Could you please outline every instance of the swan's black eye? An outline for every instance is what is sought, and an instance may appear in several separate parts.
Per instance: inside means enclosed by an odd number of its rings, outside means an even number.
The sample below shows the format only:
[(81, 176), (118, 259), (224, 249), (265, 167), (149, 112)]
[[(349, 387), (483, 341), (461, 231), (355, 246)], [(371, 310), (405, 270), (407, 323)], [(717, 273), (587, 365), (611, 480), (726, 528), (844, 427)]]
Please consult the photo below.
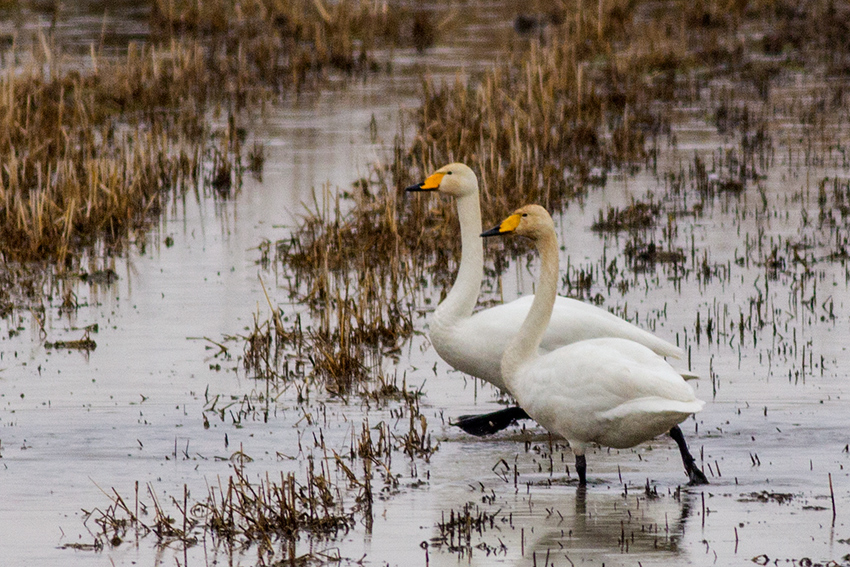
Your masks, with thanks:
[(523, 213), (522, 216), (523, 217), (527, 217), (528, 215), (527, 213)]
[(445, 174), (450, 175), (452, 174), (452, 171), (449, 171)]

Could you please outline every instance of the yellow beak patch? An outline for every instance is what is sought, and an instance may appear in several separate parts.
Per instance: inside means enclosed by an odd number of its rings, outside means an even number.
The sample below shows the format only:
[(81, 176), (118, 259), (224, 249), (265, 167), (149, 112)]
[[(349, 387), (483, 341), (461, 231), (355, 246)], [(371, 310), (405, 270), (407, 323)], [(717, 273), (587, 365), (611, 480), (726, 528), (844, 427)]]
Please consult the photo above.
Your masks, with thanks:
[(499, 233), (505, 233), (512, 232), (516, 229), (520, 222), (521, 218), (521, 214), (514, 214), (503, 220), (499, 227)]
[(429, 176), (422, 184), (420, 188), (423, 190), (433, 190), (438, 189), (442, 180), (446, 173), (441, 172), (437, 172)]

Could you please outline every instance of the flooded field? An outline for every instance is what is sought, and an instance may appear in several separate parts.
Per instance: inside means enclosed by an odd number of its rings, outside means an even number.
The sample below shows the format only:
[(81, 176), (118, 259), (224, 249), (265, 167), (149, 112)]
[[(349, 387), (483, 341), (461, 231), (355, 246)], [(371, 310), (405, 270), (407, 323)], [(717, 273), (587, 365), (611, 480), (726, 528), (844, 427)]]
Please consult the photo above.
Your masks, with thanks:
[[(350, 191), (375, 162), (389, 163), (404, 111), (418, 105), (423, 73), (451, 81), (488, 68), (501, 45), (515, 35), (513, 11), (498, 4), (475, 3), (480, 18), (455, 18), (452, 34), (422, 54), (410, 47), (393, 54), (394, 71), (272, 105), (246, 125), (248, 141), (266, 148), (262, 180), (248, 175), (233, 197), (188, 194), (169, 203), (156, 227), (131, 243), (125, 256), (91, 259), (85, 278), (49, 280), (45, 311), (17, 309), (2, 321), (0, 337), (0, 565), (587, 565), (850, 565), (850, 385), (847, 336), (850, 331), (850, 167), (846, 122), (801, 124), (776, 109), (773, 142), (759, 165), (744, 156), (732, 125), (746, 119), (717, 102), (678, 106), (646, 167), (613, 170), (571, 200), (555, 220), (562, 248), (560, 293), (592, 301), (682, 347), (706, 408), (681, 426), (711, 484), (688, 488), (676, 444), (666, 437), (626, 450), (594, 449), (588, 452), (588, 487), (578, 488), (570, 449), (529, 422), (488, 437), (474, 438), (449, 424), (460, 415), (500, 409), (504, 402), (494, 388), (451, 369), (427, 342), (427, 322), (445, 287), (432, 282), (400, 299), (413, 326), (412, 336), (379, 356), (364, 392), (337, 392), (323, 383), (257, 379), (245, 368), (246, 338), (279, 308), (288, 330), (298, 317), (306, 330), (322, 326), (298, 298), (289, 296), (293, 270), (269, 259), (268, 242), (286, 241), (322, 196)], [(532, 293), (538, 265), (527, 249), (498, 271), (493, 262), (509, 250), (487, 241), (484, 304)], [(804, 73), (782, 84), (788, 108), (812, 103), (812, 92), (828, 91), (846, 113), (850, 92), (838, 82), (812, 86)], [(599, 221), (636, 203), (656, 207), (652, 222), (639, 229), (600, 230)], [(290, 357), (293, 376), (314, 362), (315, 351)], [(482, 200), (485, 222), (508, 214)], [(144, 37), (135, 16), (127, 18), (127, 37)], [(62, 290), (73, 289), (77, 308), (62, 309)], [(95, 340), (95, 349), (67, 348), (67, 341)], [(404, 196), (399, 200), (439, 201), (442, 195)], [(100, 18), (79, 16), (99, 30)]]

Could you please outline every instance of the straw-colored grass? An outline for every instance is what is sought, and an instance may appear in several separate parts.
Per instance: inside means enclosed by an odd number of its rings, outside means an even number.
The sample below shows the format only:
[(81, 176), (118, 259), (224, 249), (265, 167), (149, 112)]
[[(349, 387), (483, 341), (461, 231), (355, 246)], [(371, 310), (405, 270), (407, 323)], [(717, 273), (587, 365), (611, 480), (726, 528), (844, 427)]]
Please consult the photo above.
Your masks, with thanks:
[[(271, 0), (231, 1), (160, 0), (154, 3), (151, 19), (155, 35), (152, 44), (130, 44), (124, 57), (108, 60), (93, 49), (87, 60), (65, 57), (51, 36), (42, 34), (30, 49), (15, 47), (7, 60), (23, 60), (19, 65), (7, 66), (0, 76), (0, 160), (5, 165), (0, 175), (0, 247), (5, 260), (64, 259), (103, 237), (117, 241), (130, 230), (143, 230), (161, 209), (167, 193), (207, 183), (221, 193), (239, 186), (243, 158), (238, 136), (234, 136), (233, 115), (273, 96), (318, 85), (333, 72), (359, 75), (380, 68), (371, 52), (403, 36), (400, 25), (413, 26), (407, 10), (391, 9), (387, 3), (350, 0), (325, 4), (322, 0), (287, 2)], [(231, 119), (222, 145), (211, 145), (208, 115), (228, 107)], [(262, 151), (253, 147), (247, 161), (256, 175), (260, 173)]]
[[(261, 472), (255, 480), (246, 465), (254, 460), (240, 448), (232, 454), (233, 471), (230, 476), (211, 481), (207, 496), (199, 500), (190, 497), (188, 488), (184, 488), (182, 499), (171, 497), (169, 502), (162, 503), (150, 484), (141, 498), (137, 481), (134, 498), (124, 497), (115, 489), (105, 494), (111, 503), (106, 507), (84, 511), (85, 520), (97, 526), (90, 549), (116, 547), (130, 537), (154, 535), (161, 546), (177, 541), (189, 547), (200, 543), (221, 544), (231, 551), (254, 545), (269, 564), (282, 564), (305, 559), (296, 555), (299, 539), (320, 541), (346, 534), (361, 522), (369, 532), (374, 524), (373, 504), (375, 497), (398, 489), (400, 478), (420, 475), (409, 464), (427, 462), (437, 447), (427, 430), (427, 420), (420, 410), (418, 393), (402, 389), (391, 420), (378, 422), (373, 428), (365, 418), (358, 429), (352, 430), (349, 448), (327, 445), (322, 428), (315, 429), (312, 444), (288, 448), (299, 453), (300, 471), (279, 472), (279, 476)], [(186, 451), (181, 455), (175, 446), (173, 459), (190, 458)], [(403, 473), (396, 471), (399, 459), (406, 468)]]
[(222, 78), (231, 82), (241, 91), (243, 86), (266, 85), (286, 93), (322, 77), (330, 69), (353, 73), (361, 73), (379, 69), (382, 65), (371, 55), (376, 48), (409, 43), (416, 13), (404, 3), (381, 0), (347, 0), (343, 1), (311, 0), (245, 0), (237, 2), (233, 0), (154, 0), (151, 18), (153, 29), (163, 37), (177, 36), (200, 38), (208, 48), (208, 56)]
[(184, 59), (189, 53), (175, 51), (169, 61), (158, 61), (154, 53), (140, 54), (132, 50), (124, 61), (113, 63), (95, 61), (96, 70), (86, 76), (74, 71), (60, 74), (36, 59), (19, 68), (9, 68), (0, 75), (0, 157), (5, 165), (0, 173), (0, 239), (5, 260), (63, 259), (67, 254), (76, 252), (99, 237), (115, 238), (131, 229), (141, 228), (162, 206), (161, 196), (198, 180), (205, 148), (196, 141), (167, 130), (176, 127), (188, 130), (197, 125), (196, 119), (146, 118), (135, 113), (154, 110), (166, 99), (177, 100), (186, 93), (173, 91), (181, 73), (191, 73), (191, 63)]

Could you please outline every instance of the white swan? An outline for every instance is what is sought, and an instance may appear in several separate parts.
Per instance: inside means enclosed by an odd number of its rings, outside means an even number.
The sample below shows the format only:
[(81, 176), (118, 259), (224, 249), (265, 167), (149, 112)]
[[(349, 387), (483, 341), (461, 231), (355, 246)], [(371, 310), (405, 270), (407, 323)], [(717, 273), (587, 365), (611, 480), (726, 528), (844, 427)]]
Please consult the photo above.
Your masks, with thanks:
[[(534, 296), (528, 296), (474, 313), (480, 291), (483, 275), (483, 244), (480, 235), (482, 227), (477, 176), (469, 167), (459, 162), (443, 166), (421, 183), (407, 187), (406, 191), (437, 191), (454, 197), (461, 229), (462, 251), (459, 270), (451, 290), (429, 319), (429, 337), (440, 357), (455, 369), (484, 380), (504, 390), (500, 361), (506, 346), (515, 334), (519, 322), (525, 318)], [(680, 348), (598, 307), (573, 299), (557, 296), (550, 322), (541, 340), (540, 352), (548, 352), (567, 344), (596, 337), (618, 337), (643, 344), (660, 355), (678, 358), (683, 354)], [(462, 416), (456, 424), (468, 432), (478, 435), (493, 433), (509, 425), (512, 420), (527, 417), (518, 407), (479, 416)]]
[(576, 342), (541, 355), (539, 349), (556, 302), (559, 254), (557, 238), (552, 219), (544, 207), (529, 205), (518, 210), (495, 228), (482, 233), (481, 237), (513, 233), (532, 238), (541, 257), (541, 273), (533, 303), (518, 331), (505, 350), (501, 362), (501, 372), (505, 385), (523, 409), (544, 428), (567, 439), (575, 455), (580, 485), (586, 484), (585, 448), (593, 443), (615, 448), (631, 447), (669, 431), (679, 445), (686, 471), (693, 484), (708, 483), (688, 451), (678, 424), (703, 408), (704, 402), (696, 398), (693, 389), (662, 357), (643, 345), (620, 338), (597, 338)]

